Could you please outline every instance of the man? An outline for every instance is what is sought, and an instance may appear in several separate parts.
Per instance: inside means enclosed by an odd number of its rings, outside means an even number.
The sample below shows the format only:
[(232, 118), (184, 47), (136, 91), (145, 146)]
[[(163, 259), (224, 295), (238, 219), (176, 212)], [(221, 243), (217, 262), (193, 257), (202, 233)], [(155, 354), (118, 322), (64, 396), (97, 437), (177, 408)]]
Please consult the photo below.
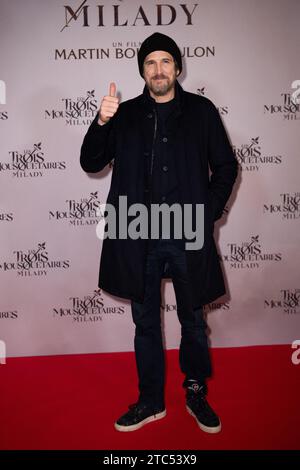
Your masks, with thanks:
[(204, 206), (203, 242), (200, 248), (192, 245), (188, 247), (186, 232), (178, 238), (178, 229), (173, 218), (169, 226), (171, 231), (168, 237), (164, 236), (165, 228), (163, 219), (158, 238), (145, 237), (105, 238), (103, 242), (98, 286), (111, 294), (131, 300), (132, 314), (136, 328), (134, 342), (139, 385), (139, 399), (114, 425), (118, 431), (133, 431), (152, 421), (163, 418), (166, 414), (164, 395), (165, 374), (160, 315), (161, 295), (161, 278), (172, 277), (176, 297), (177, 311), (182, 333), (179, 353), (180, 367), (185, 376), (183, 386), (186, 390), (186, 408), (204, 432), (215, 433), (221, 430), (221, 421), (206, 400), (207, 390), (206, 379), (212, 374), (206, 332), (206, 325), (203, 315), (203, 305), (212, 301), (225, 293), (224, 281), (213, 237), (214, 221), (221, 217), (225, 205), (230, 195), (237, 173), (237, 165), (219, 114), (212, 102), (206, 98), (184, 91), (176, 79), (183, 69), (180, 51), (173, 39), (160, 33), (154, 33), (143, 42), (138, 53), (139, 72), (145, 81), (143, 93), (135, 98), (121, 103), (116, 96), (116, 85), (111, 82), (109, 94), (103, 98), (98, 114), (88, 130), (81, 148), (81, 167), (88, 172), (98, 172), (114, 159), (112, 179), (106, 205), (112, 204), (119, 215), (125, 211), (121, 207), (120, 196), (127, 197), (128, 207), (139, 202), (149, 209), (156, 204), (171, 206), (176, 203), (182, 208), (186, 205), (192, 206), (192, 215), (187, 219), (194, 227), (199, 205)]

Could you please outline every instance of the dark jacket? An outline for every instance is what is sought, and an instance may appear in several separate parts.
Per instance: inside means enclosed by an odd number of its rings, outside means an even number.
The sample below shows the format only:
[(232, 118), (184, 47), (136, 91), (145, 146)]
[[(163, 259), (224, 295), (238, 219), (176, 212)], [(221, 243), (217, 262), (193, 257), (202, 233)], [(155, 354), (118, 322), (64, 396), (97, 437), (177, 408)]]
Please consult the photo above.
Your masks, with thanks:
[[(203, 248), (199, 250), (185, 250), (190, 284), (194, 308), (211, 302), (225, 293), (224, 280), (213, 236), (214, 221), (221, 217), (224, 207), (231, 193), (237, 174), (237, 163), (217, 109), (209, 99), (183, 90), (176, 80), (175, 94), (176, 107), (167, 121), (168, 141), (175, 163), (181, 204), (205, 204), (205, 231)], [(81, 150), (80, 163), (84, 171), (94, 173), (101, 170), (114, 159), (111, 185), (106, 203), (114, 204), (118, 213), (118, 196), (127, 195), (127, 205), (138, 203), (148, 204), (151, 187), (149, 180), (149, 159), (152, 153), (155, 122), (154, 102), (145, 84), (143, 94), (121, 103), (115, 115), (103, 126), (97, 125), (97, 115), (85, 135)], [(105, 291), (120, 297), (142, 302), (144, 297), (147, 248), (148, 240), (142, 239), (115, 239), (105, 238), (103, 242), (98, 286)], [(128, 216), (128, 224), (132, 220)]]

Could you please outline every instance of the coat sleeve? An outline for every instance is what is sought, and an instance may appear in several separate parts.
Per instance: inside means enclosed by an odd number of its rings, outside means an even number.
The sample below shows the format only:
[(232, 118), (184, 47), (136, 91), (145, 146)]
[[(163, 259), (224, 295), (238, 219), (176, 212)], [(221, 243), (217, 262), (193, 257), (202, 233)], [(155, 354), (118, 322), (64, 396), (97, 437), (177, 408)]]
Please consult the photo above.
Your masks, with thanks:
[(210, 104), (208, 114), (208, 157), (211, 174), (209, 188), (210, 198), (214, 220), (218, 219), (222, 216), (223, 210), (230, 195), (238, 172), (238, 165), (235, 157), (225, 129), (218, 111), (212, 102)]
[(115, 115), (105, 124), (101, 126), (97, 123), (98, 119), (98, 113), (88, 129), (83, 141), (80, 154), (80, 164), (83, 170), (87, 172), (95, 173), (103, 169), (114, 157), (115, 140), (114, 133)]

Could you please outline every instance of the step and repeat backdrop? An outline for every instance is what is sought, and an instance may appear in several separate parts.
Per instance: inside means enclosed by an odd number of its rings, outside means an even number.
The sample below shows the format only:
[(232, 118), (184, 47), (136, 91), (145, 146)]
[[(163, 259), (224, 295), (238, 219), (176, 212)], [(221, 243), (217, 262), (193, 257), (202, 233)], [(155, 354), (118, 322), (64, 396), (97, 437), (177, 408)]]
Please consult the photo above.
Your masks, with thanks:
[[(132, 351), (134, 330), (129, 301), (109, 295), (97, 287), (99, 265), (102, 243), (96, 236), (99, 205), (105, 202), (110, 185), (112, 169), (109, 165), (101, 172), (93, 175), (83, 172), (79, 163), (80, 148), (85, 134), (111, 81), (115, 82), (122, 102), (140, 94), (145, 86), (137, 68), (137, 51), (142, 41), (156, 30), (174, 38), (182, 52), (184, 68), (179, 81), (185, 90), (208, 97), (217, 107), (229, 134), (239, 165), (238, 179), (223, 216), (216, 225), (215, 236), (228, 288), (228, 294), (205, 307), (213, 348), (249, 345), (290, 344), (300, 336), (300, 278), (299, 274), (300, 158), (299, 152), (300, 106), (299, 28), (300, 4), (297, 0), (186, 0), (182, 1), (102, 0), (0, 0), (0, 214), (0, 341), (8, 357), (21, 356), (122, 351)], [(180, 340), (180, 327), (176, 312), (176, 299), (171, 279), (162, 282), (162, 313), (166, 348), (177, 348)]]

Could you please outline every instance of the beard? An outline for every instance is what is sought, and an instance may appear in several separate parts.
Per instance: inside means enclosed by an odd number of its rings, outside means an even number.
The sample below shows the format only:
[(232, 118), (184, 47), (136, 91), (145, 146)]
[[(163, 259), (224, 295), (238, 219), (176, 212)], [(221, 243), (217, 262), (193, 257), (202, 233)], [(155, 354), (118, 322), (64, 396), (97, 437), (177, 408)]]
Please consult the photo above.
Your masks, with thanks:
[(148, 85), (149, 88), (155, 96), (163, 96), (167, 94), (174, 86), (175, 82), (175, 78), (173, 79), (168, 78), (170, 77), (166, 77), (163, 75), (156, 75), (149, 80)]

